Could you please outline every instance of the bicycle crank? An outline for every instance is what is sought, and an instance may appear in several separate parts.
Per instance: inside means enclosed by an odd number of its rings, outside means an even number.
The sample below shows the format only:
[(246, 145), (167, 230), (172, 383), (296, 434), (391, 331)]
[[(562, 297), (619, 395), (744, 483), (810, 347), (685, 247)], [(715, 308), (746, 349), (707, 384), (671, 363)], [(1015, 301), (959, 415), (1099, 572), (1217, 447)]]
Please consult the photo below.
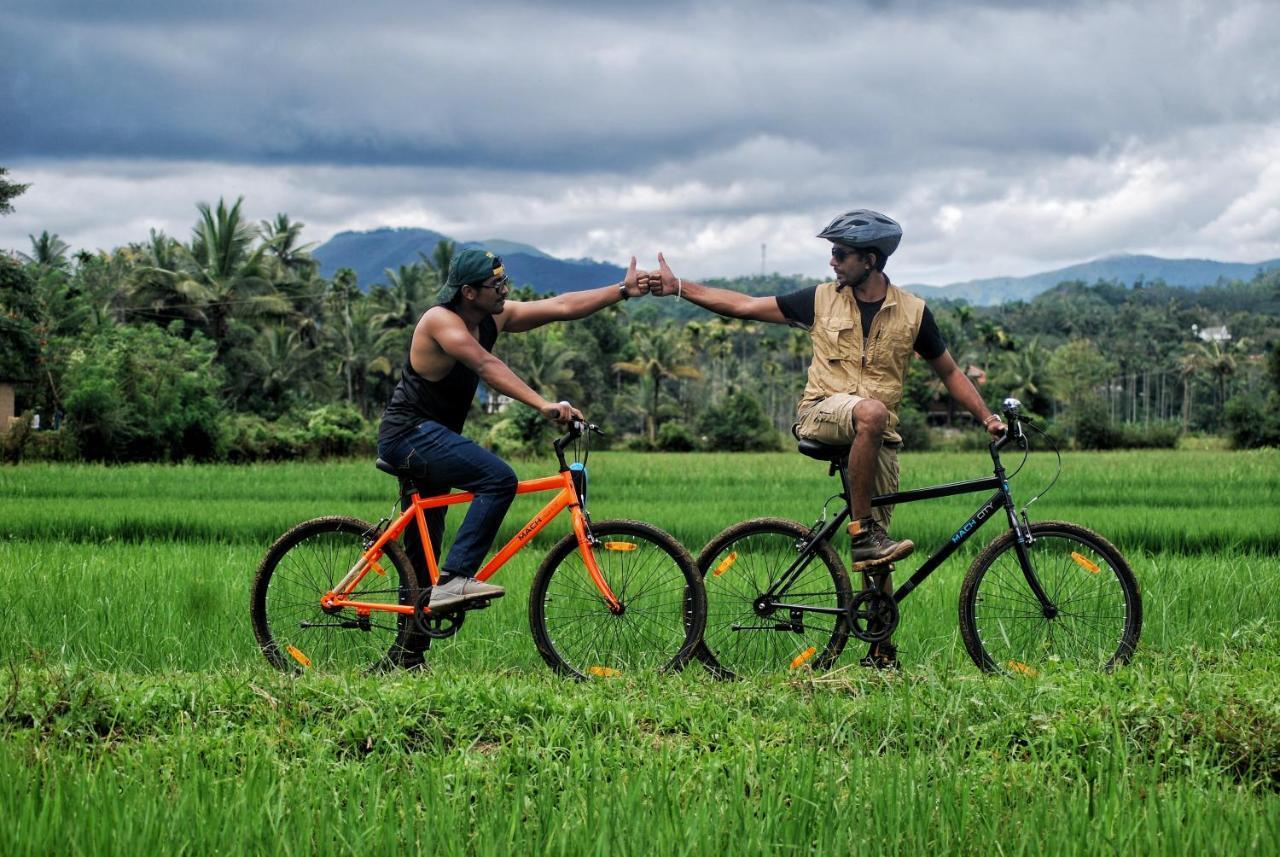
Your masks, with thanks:
[(876, 589), (864, 589), (853, 599), (849, 609), (849, 616), (852, 633), (863, 642), (876, 643), (888, 639), (895, 632), (899, 619), (898, 606), (892, 595)]

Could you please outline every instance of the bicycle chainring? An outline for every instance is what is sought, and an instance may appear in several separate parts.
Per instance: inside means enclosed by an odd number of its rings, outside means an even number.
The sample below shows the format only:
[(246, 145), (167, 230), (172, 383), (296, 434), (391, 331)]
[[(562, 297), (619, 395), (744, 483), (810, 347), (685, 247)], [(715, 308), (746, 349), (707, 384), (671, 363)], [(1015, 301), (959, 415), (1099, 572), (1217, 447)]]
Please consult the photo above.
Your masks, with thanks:
[(892, 636), (899, 622), (899, 613), (898, 606), (892, 595), (875, 589), (864, 589), (855, 596), (849, 608), (849, 616), (852, 633), (860, 640), (870, 643), (882, 642)]
[(460, 630), (465, 618), (465, 611), (452, 612), (439, 615), (430, 614), (426, 613), (432, 590), (428, 587), (423, 589), (415, 600), (413, 614), (413, 623), (417, 632), (431, 639), (444, 639), (452, 636)]

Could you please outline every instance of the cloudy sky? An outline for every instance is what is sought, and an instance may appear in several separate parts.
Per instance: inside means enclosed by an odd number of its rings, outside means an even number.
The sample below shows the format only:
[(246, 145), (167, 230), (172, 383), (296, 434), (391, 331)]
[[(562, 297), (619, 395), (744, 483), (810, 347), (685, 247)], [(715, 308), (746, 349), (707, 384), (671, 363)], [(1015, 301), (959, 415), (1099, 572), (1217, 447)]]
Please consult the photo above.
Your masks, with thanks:
[(1280, 4), (1272, 0), (1132, 0), (1128, 2), (905, 0), (801, 2), (392, 2), (97, 0), (6, 0), (0, 39), (0, 166), (31, 187), (0, 222), (0, 248), (29, 249), (28, 234), (48, 229), (80, 249), (144, 240), (150, 227), (187, 239), (199, 202), (240, 197), (254, 220), (287, 211), (316, 243), (344, 230), (419, 225), (466, 240), (498, 237), (527, 242), (559, 256), (649, 260), (661, 248), (679, 272), (704, 276), (759, 273), (764, 243), (768, 270), (816, 275), (826, 270), (825, 244), (812, 236), (836, 214), (853, 207), (874, 207), (900, 220), (907, 235), (889, 270), (896, 281), (940, 284), (977, 277), (1026, 274), (1123, 251), (1250, 262), (1280, 257)]

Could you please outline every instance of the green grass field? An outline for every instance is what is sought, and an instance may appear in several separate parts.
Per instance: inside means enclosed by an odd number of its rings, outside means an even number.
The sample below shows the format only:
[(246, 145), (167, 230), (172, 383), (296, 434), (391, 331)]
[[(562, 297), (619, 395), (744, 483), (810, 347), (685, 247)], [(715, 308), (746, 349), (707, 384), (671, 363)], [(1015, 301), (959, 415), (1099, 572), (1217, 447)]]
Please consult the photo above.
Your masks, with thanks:
[[(717, 683), (695, 668), (673, 677), (631, 676), (576, 685), (552, 675), (532, 647), (526, 616), (527, 587), (542, 553), (566, 531), (557, 521), (496, 578), (510, 594), (432, 650), (426, 674), (286, 677), (268, 669), (247, 621), (249, 580), (269, 542), (295, 522), (319, 514), (349, 514), (375, 521), (392, 510), (394, 483), (367, 463), (223, 467), (21, 466), (0, 473), (0, 772), (0, 854), (183, 852), (317, 853), (418, 849), (441, 853), (643, 854), (921, 852), (1036, 855), (1137, 849), (1141, 853), (1280, 850), (1280, 573), (1280, 452), (1184, 451), (1069, 455), (1058, 486), (1030, 508), (1032, 519), (1066, 519), (1097, 529), (1126, 553), (1143, 589), (1145, 624), (1135, 663), (1113, 675), (1046, 671), (1034, 678), (985, 677), (969, 662), (957, 630), (956, 597), (964, 569), (1001, 524), (993, 522), (907, 601), (898, 640), (906, 668), (896, 676), (870, 674), (855, 665), (865, 648), (853, 640), (834, 671)], [(772, 515), (812, 522), (835, 487), (822, 465), (792, 453), (732, 456), (598, 452), (591, 459), (592, 516), (641, 518), (667, 529), (695, 553), (720, 529), (743, 518)], [(893, 529), (922, 545), (900, 578), (969, 516), (979, 494), (899, 507)], [(984, 476), (984, 453), (904, 455), (903, 487)], [(1038, 454), (1012, 482), (1023, 503), (1054, 474), (1053, 454)], [(543, 501), (520, 497), (500, 538), (510, 536)], [(545, 460), (517, 465), (525, 479), (554, 469)]]

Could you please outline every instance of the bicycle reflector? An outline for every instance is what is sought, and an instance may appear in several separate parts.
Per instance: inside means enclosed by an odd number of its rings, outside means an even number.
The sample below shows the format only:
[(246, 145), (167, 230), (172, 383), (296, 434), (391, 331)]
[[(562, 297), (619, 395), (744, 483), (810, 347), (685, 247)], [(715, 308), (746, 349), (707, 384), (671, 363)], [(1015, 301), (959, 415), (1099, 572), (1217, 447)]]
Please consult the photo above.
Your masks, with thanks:
[(615, 669), (603, 666), (590, 666), (587, 671), (592, 676), (608, 678), (620, 675), (619, 671)]
[(1100, 567), (1079, 553), (1072, 551), (1071, 558), (1081, 567), (1094, 574), (1100, 573)]
[(1038, 672), (1033, 668), (1021, 662), (1011, 659), (1008, 663), (1008, 667), (1015, 672), (1027, 677), (1033, 678), (1037, 676)]
[(815, 646), (810, 646), (798, 655), (791, 661), (790, 668), (794, 670), (803, 666), (815, 655), (817, 650)]
[(293, 659), (305, 668), (310, 668), (312, 664), (311, 660), (301, 651), (293, 645), (287, 645), (286, 650)]
[(611, 542), (604, 542), (603, 546), (606, 550), (624, 552), (637, 550), (637, 545), (629, 542), (609, 541)]
[(713, 573), (713, 576), (719, 576), (726, 572), (736, 561), (738, 557), (737, 551), (730, 553), (724, 560), (719, 563)]

